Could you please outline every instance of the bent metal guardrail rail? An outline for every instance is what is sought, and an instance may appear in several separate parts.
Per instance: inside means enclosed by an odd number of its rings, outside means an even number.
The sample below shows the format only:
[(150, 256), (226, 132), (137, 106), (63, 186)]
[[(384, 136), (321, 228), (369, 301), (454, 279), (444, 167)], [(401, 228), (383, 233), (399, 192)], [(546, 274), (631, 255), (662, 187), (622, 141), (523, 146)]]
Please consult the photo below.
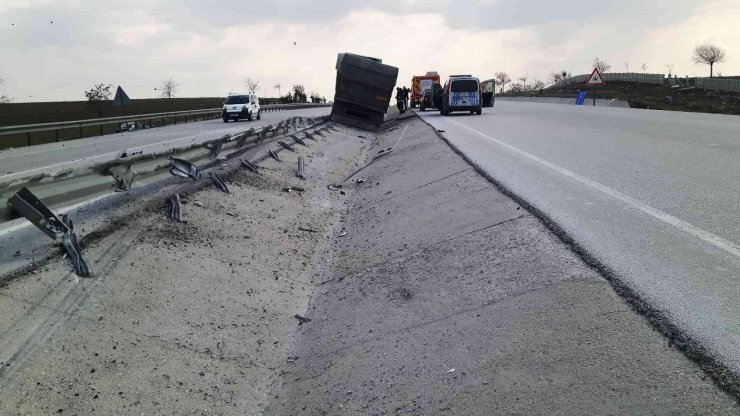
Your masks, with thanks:
[(86, 201), (96, 197), (130, 189), (134, 183), (136, 187), (146, 186), (171, 177), (170, 169), (172, 165), (170, 158), (182, 159), (199, 165), (200, 169), (212, 167), (226, 159), (235, 157), (264, 144), (271, 143), (275, 140), (301, 132), (307, 137), (312, 137), (308, 130), (326, 128), (317, 126), (326, 122), (326, 117), (307, 118), (299, 117), (291, 117), (277, 124), (255, 129), (251, 128), (242, 132), (228, 135), (201, 143), (170, 149), (164, 152), (119, 158), (76, 169), (66, 169), (53, 173), (47, 173), (21, 178), (16, 178), (0, 184), (0, 224), (19, 217), (8, 201), (14, 194), (23, 188), (28, 188), (50, 208), (54, 210)]
[[(100, 135), (104, 135), (104, 126), (123, 123), (148, 121), (151, 128), (153, 120), (161, 120), (163, 125), (165, 120), (172, 120), (173, 124), (177, 124), (178, 119), (183, 119), (186, 123), (191, 115), (196, 122), (199, 115), (201, 120), (212, 119), (216, 115), (220, 116), (223, 108), (213, 108), (209, 109), (181, 111), (114, 117), (58, 122), (0, 127), (0, 139), (4, 136), (26, 134), (26, 146), (32, 146), (31, 133), (54, 132), (56, 142), (60, 140), (59, 131), (69, 129), (79, 129), (79, 138), (83, 138), (83, 128), (99, 126), (100, 130)], [(332, 106), (331, 104), (321, 103), (298, 103), (294, 104), (274, 104), (261, 106), (261, 111), (268, 112)]]

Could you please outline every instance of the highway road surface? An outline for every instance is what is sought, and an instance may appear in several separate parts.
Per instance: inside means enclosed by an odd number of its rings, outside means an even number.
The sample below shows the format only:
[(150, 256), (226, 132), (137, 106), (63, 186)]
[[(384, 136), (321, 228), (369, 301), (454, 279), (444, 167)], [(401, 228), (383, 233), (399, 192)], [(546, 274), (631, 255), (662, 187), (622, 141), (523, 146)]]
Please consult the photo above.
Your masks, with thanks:
[(497, 102), (495, 109), (485, 109), (482, 116), (463, 114), (444, 117), (437, 112), (419, 112), (422, 118), (443, 133), (446, 138), (495, 179), (551, 218), (594, 257), (612, 269), (616, 278), (637, 292), (643, 300), (664, 313), (671, 322), (700, 343), (737, 375), (740, 369), (740, 117), (706, 114), (511, 102)]
[(114, 159), (125, 148), (130, 152), (154, 153), (175, 147), (180, 147), (219, 138), (226, 134), (238, 133), (253, 127), (256, 128), (276, 123), (294, 116), (315, 117), (328, 115), (331, 110), (330, 106), (321, 108), (303, 109), (263, 113), (260, 120), (223, 123), (220, 118), (201, 122), (175, 125), (64, 142), (0, 151), (0, 183), (17, 178), (44, 173), (52, 173)]

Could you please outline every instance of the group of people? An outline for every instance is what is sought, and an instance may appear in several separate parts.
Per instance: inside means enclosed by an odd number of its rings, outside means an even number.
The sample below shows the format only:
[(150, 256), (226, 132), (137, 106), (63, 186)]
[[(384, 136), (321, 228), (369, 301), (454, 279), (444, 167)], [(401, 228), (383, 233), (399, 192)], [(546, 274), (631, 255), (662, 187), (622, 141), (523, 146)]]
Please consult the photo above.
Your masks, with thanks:
[(396, 90), (397, 107), (401, 113), (405, 112), (408, 109), (410, 89), (404, 86), (405, 87), (397, 87)]

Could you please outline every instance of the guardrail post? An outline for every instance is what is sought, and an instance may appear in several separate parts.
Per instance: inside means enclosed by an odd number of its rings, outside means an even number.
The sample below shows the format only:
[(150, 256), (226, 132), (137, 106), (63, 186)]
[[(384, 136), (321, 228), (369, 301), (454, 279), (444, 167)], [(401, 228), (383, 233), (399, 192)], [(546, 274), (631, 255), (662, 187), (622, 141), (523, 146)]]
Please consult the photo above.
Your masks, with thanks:
[(175, 124), (176, 126), (177, 122), (177, 117), (175, 116), (173, 116), (173, 124)]
[(83, 128), (81, 125), (79, 128), (79, 137), (80, 139), (83, 138)]
[(29, 131), (27, 134), (27, 146), (31, 146), (31, 134)]
[(103, 136), (104, 134), (104, 125), (101, 124), (99, 127), (100, 127), (100, 135)]
[(56, 129), (55, 132), (55, 141), (58, 142), (60, 141), (59, 136), (59, 129)]

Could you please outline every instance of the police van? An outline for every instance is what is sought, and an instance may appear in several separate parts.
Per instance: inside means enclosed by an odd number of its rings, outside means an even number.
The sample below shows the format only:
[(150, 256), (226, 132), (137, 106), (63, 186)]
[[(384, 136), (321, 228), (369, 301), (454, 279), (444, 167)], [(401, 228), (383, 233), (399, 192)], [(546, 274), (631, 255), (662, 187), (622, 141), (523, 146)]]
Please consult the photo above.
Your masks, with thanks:
[(457, 111), (468, 111), (472, 114), (482, 115), (482, 108), (480, 86), (480, 82), (478, 78), (470, 75), (454, 75), (449, 77), (443, 88), (442, 105), (439, 112), (443, 115), (448, 115), (452, 112)]

